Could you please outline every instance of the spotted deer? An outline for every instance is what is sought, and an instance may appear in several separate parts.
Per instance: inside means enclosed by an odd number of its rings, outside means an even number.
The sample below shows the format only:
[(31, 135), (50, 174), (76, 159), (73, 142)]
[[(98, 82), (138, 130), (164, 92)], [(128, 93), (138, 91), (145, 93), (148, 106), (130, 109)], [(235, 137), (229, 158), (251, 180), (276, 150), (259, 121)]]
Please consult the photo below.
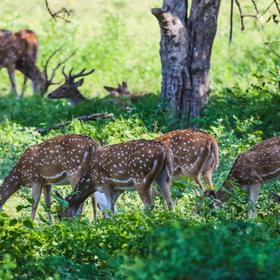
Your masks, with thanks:
[[(21, 186), (32, 187), (32, 193), (33, 202), (32, 209), (32, 218), (34, 219), (35, 215), (42, 191), (43, 189), (45, 196), (45, 203), (47, 208), (50, 208), (51, 198), (51, 186), (54, 185), (70, 184), (74, 188), (87, 168), (93, 153), (99, 144), (90, 138), (82, 135), (70, 135), (58, 136), (50, 139), (38, 144), (30, 146), (23, 154), (16, 165), (10, 172), (0, 187), (0, 210), (11, 195), (20, 189)], [(51, 216), (48, 212), (48, 218), (51, 223)]]
[(104, 86), (104, 89), (109, 92), (110, 96), (116, 97), (117, 98), (128, 97), (130, 101), (134, 102), (138, 100), (139, 98), (144, 96), (144, 94), (142, 93), (131, 93), (128, 89), (128, 85), (127, 81), (122, 81), (122, 83), (117, 85), (119, 86), (118, 87)]
[(87, 100), (80, 92), (78, 88), (83, 84), (84, 80), (85, 79), (81, 79), (77, 81), (74, 80), (91, 74), (96, 70), (94, 69), (91, 70), (85, 73), (86, 69), (84, 69), (78, 73), (76, 74), (72, 74), (73, 68), (69, 71), (69, 74), (66, 74), (63, 66), (62, 70), (65, 80), (64, 84), (59, 87), (52, 92), (48, 94), (48, 98), (53, 99), (67, 99), (70, 103), (72, 106), (76, 106), (81, 103)]
[(23, 30), (14, 33), (10, 31), (4, 30), (0, 30), (0, 67), (7, 68), (11, 84), (11, 92), (16, 94), (16, 97), (19, 98), (19, 96), (16, 85), (15, 70), (19, 70), (21, 72), (25, 75), (25, 80), (22, 93), (22, 97), (25, 88), (26, 78), (32, 79), (33, 91), (36, 94), (42, 95), (47, 92), (49, 86), (55, 84), (53, 80), (56, 70), (72, 56), (70, 56), (62, 62), (59, 62), (52, 72), (50, 78), (48, 75), (48, 65), (51, 59), (61, 48), (54, 51), (48, 58), (44, 66), (43, 71), (40, 71), (36, 64), (39, 46), (38, 41), (36, 35), (33, 31), (29, 30)]
[[(174, 156), (174, 165), (173, 176), (187, 176), (194, 179), (203, 192), (205, 188), (202, 183), (200, 177), (203, 177), (205, 183), (208, 188), (212, 188), (212, 173), (215, 167), (217, 167), (219, 162), (219, 151), (218, 144), (215, 138), (202, 130), (192, 129), (188, 129), (178, 130), (169, 132), (158, 137), (155, 140), (160, 142), (171, 150)], [(104, 199), (99, 199), (100, 195), (95, 198), (95, 200), (101, 210), (103, 209), (103, 216), (107, 203), (104, 202)], [(116, 201), (121, 192), (118, 192), (115, 196), (114, 202)], [(201, 193), (195, 189), (198, 196)], [(160, 191), (156, 193), (160, 195)]]
[(246, 152), (240, 154), (236, 159), (221, 189), (216, 192), (212, 190), (205, 192), (205, 195), (216, 199), (222, 203), (214, 203), (214, 206), (219, 206), (230, 198), (234, 186), (238, 186), (250, 193), (249, 194), (249, 198), (252, 205), (250, 206), (248, 215), (250, 219), (256, 215), (256, 211), (255, 209), (260, 191), (262, 185), (266, 183), (280, 178), (280, 137), (275, 137), (266, 140), (254, 146)]
[(150, 186), (154, 180), (158, 183), (169, 208), (173, 210), (173, 203), (171, 198), (169, 189), (170, 185), (170, 181), (173, 171), (173, 156), (171, 151), (160, 143), (156, 141), (142, 140), (137, 140), (120, 144), (112, 145), (98, 148), (95, 152), (90, 168), (86, 171), (75, 188), (73, 194), (69, 195), (66, 199), (70, 206), (59, 216), (66, 217), (71, 217), (76, 216), (80, 204), (90, 195), (98, 190), (104, 192), (109, 210), (114, 214), (114, 192), (136, 189), (144, 205), (149, 208), (153, 208), (153, 202), (150, 195)]

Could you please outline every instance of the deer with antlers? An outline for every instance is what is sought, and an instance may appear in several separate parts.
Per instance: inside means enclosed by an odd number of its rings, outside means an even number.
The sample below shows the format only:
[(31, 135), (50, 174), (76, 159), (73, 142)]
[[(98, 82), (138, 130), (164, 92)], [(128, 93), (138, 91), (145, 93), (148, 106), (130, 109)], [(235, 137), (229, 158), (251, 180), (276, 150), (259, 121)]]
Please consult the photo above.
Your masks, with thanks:
[(173, 155), (171, 151), (160, 143), (156, 141), (144, 140), (137, 140), (119, 144), (106, 146), (96, 149), (89, 169), (85, 172), (76, 186), (73, 193), (65, 198), (69, 205), (60, 216), (67, 217), (71, 217), (76, 216), (80, 205), (88, 196), (99, 190), (105, 194), (109, 210), (114, 214), (114, 192), (136, 189), (144, 205), (150, 209), (153, 208), (153, 202), (150, 195), (150, 186), (154, 180), (158, 183), (169, 208), (173, 210), (173, 203), (171, 198), (169, 189), (173, 170)]
[(69, 74), (66, 74), (63, 66), (62, 71), (64, 78), (65, 76), (65, 80), (64, 84), (59, 87), (52, 92), (48, 94), (48, 98), (53, 99), (62, 99), (64, 98), (68, 100), (72, 106), (76, 106), (82, 102), (86, 101), (87, 100), (80, 92), (78, 88), (83, 84), (84, 80), (85, 79), (81, 79), (77, 81), (74, 80), (91, 74), (96, 70), (94, 69), (91, 70), (85, 73), (86, 69), (84, 69), (78, 73), (76, 74), (72, 74), (73, 70), (73, 67), (69, 72)]
[(16, 94), (16, 97), (19, 98), (19, 96), (16, 85), (15, 70), (18, 70), (25, 75), (23, 88), (21, 96), (23, 96), (26, 82), (27, 78), (32, 80), (33, 89), (34, 93), (42, 95), (47, 92), (49, 86), (53, 84), (53, 80), (56, 70), (72, 56), (73, 54), (63, 61), (58, 63), (58, 64), (54, 69), (49, 79), (48, 74), (48, 65), (51, 59), (61, 48), (57, 49), (51, 54), (47, 60), (42, 73), (36, 65), (39, 45), (36, 34), (30, 30), (23, 30), (14, 33), (3, 29), (0, 33), (0, 67), (4, 67), (7, 68), (9, 76), (11, 83), (11, 92)]
[[(88, 168), (92, 155), (99, 145), (97, 142), (86, 136), (69, 134), (67, 135), (54, 137), (39, 144), (30, 146), (24, 153), (4, 181), (0, 187), (0, 210), (11, 195), (20, 189), (21, 186), (32, 187), (32, 196), (33, 200), (32, 211), (32, 217), (34, 220), (36, 211), (40, 198), (42, 190), (44, 191), (46, 204), (47, 208), (50, 208), (51, 198), (51, 186), (53, 185), (70, 184), (74, 188), (79, 181), (82, 175)], [(49, 212), (48, 215), (49, 221), (51, 221), (51, 216)]]
[[(218, 166), (219, 160), (219, 150), (217, 140), (212, 136), (201, 130), (191, 128), (191, 129), (178, 130), (169, 132), (158, 137), (155, 140), (161, 143), (172, 151), (174, 156), (174, 166), (173, 175), (174, 177), (185, 176), (192, 178), (197, 183), (201, 190), (199, 191), (194, 189), (197, 195), (200, 195), (202, 191), (206, 190), (200, 178), (202, 177), (206, 186), (211, 189), (212, 185), (212, 175), (214, 168)], [(107, 204), (99, 193), (95, 199), (97, 204), (103, 213), (103, 216)], [(115, 196), (114, 201), (116, 201), (121, 192), (118, 192)], [(96, 207), (92, 209), (96, 212)], [(95, 212), (93, 216), (97, 216)], [(159, 196), (160, 192), (158, 192)]]
[(255, 209), (260, 191), (262, 185), (266, 183), (280, 178), (280, 137), (273, 137), (275, 138), (268, 139), (254, 146), (250, 149), (237, 157), (221, 189), (216, 192), (209, 190), (205, 192), (205, 195), (217, 199), (218, 203), (214, 202), (213, 206), (217, 207), (229, 199), (234, 186), (238, 186), (249, 192), (249, 197), (251, 204), (248, 215), (250, 219), (256, 215), (256, 211)]

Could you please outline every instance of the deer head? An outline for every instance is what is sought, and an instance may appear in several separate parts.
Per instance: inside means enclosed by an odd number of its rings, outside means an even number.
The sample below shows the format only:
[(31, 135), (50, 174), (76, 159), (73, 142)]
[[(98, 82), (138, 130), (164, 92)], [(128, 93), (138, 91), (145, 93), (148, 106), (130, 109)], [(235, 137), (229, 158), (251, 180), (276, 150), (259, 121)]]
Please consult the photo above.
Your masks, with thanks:
[(126, 81), (123, 81), (122, 84), (118, 84), (118, 87), (116, 87), (104, 86), (104, 90), (105, 88), (109, 93), (110, 95), (115, 97), (126, 96), (130, 95), (130, 92), (128, 90), (128, 85)]
[[(75, 106), (82, 102), (86, 100), (86, 99), (80, 92), (78, 88), (83, 84), (84, 80), (84, 79), (79, 79), (79, 78), (92, 74), (95, 70), (95, 69), (89, 70), (91, 71), (85, 72), (87, 70), (85, 69), (76, 74), (72, 74), (73, 70), (73, 67), (69, 72), (69, 74), (66, 74), (63, 67), (62, 71), (64, 78), (65, 76), (65, 81), (63, 85), (62, 85), (52, 92), (48, 94), (48, 98), (53, 99), (64, 99), (62, 98), (68, 99), (73, 106)], [(78, 79), (80, 80), (76, 81), (75, 80), (77, 79)]]

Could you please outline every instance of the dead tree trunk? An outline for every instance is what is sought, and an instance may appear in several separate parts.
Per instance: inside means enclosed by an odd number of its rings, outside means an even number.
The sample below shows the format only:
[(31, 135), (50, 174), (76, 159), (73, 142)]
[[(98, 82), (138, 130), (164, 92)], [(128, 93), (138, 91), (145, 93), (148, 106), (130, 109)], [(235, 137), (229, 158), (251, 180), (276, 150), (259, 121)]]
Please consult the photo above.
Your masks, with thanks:
[(152, 9), (152, 13), (157, 19), (159, 23), (161, 31), (160, 54), (162, 67), (162, 85), (161, 94), (167, 100), (169, 108), (179, 114), (179, 116), (189, 121), (193, 118), (199, 116), (203, 106), (207, 104), (210, 88), (210, 81), (209, 76), (211, 51), (216, 32), (218, 15), (221, 0), (192, 0), (192, 4), (189, 15), (187, 14), (188, 8), (188, 0), (164, 0), (162, 8), (156, 8)]

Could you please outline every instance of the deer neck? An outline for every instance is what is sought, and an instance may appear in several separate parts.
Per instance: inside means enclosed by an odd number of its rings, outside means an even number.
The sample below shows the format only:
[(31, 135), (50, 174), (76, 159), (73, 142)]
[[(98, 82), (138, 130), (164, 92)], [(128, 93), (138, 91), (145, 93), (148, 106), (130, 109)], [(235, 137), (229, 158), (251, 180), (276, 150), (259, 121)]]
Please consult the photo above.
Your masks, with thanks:
[(87, 100), (78, 90), (75, 90), (72, 96), (68, 98), (69, 101), (72, 106), (74, 107), (83, 102)]
[(2, 207), (9, 197), (18, 190), (20, 189), (20, 178), (17, 174), (14, 168), (5, 179), (1, 186), (0, 187), (0, 209), (1, 211)]
[(64, 210), (63, 215), (65, 217), (71, 217), (76, 216), (80, 205), (84, 202), (87, 197), (95, 191), (95, 187), (93, 183), (93, 179), (92, 178), (90, 169), (87, 169), (83, 174), (74, 189), (72, 193), (65, 198), (69, 205), (67, 206), (69, 207)]

